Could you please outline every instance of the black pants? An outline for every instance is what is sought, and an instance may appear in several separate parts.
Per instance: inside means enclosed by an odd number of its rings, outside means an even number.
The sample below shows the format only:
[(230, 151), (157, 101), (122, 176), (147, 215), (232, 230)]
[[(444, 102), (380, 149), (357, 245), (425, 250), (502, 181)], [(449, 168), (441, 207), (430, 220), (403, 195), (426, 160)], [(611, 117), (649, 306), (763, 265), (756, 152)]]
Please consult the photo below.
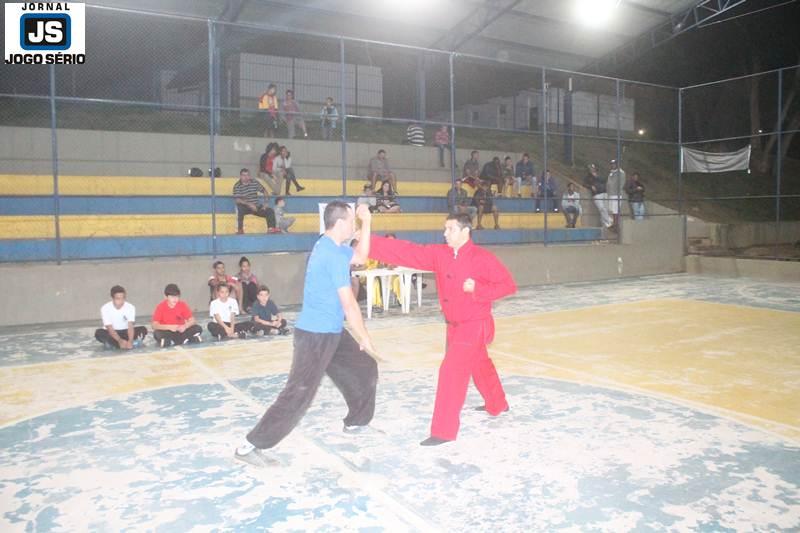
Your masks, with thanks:
[(249, 215), (253, 215), (267, 219), (266, 220), (268, 229), (276, 227), (276, 220), (274, 210), (268, 206), (259, 205), (257, 210), (253, 210), (250, 206), (239, 204), (237, 206), (237, 214), (238, 218), (237, 223), (237, 228), (239, 231), (243, 231), (244, 216)]
[(292, 431), (310, 407), (324, 375), (327, 374), (342, 394), (348, 407), (348, 413), (344, 419), (344, 425), (365, 426), (373, 419), (378, 374), (376, 361), (366, 353), (361, 351), (359, 345), (346, 330), (339, 334), (329, 333), (314, 333), (295, 328), (293, 360), (286, 385), (275, 401), (247, 436), (247, 440), (256, 447), (262, 449), (273, 447)]
[(245, 310), (249, 310), (252, 305), (256, 301), (258, 292), (258, 285), (254, 283), (244, 282), (241, 283), (242, 293), (242, 308)]
[(189, 342), (198, 342), (202, 333), (202, 327), (196, 324), (189, 327), (183, 332), (176, 332), (165, 330), (157, 330), (153, 332), (154, 339), (159, 343), (164, 339), (164, 346), (175, 345), (181, 345), (188, 341)]
[(292, 168), (289, 168), (284, 171), (286, 172), (285, 177), (285, 193), (289, 195), (290, 189), (290, 184), (294, 183), (296, 191), (300, 191), (300, 186), (297, 180), (294, 172)]
[(283, 318), (279, 327), (270, 326), (258, 323), (254, 321), (252, 323), (252, 333), (255, 334), (262, 331), (265, 335), (270, 334), (274, 330), (279, 330), (286, 328), (288, 322)]
[[(208, 323), (208, 331), (215, 337), (221, 336), (226, 339), (228, 336), (222, 326), (214, 321)], [(237, 322), (234, 326), (234, 331), (237, 335), (242, 332), (247, 332), (251, 330), (253, 325), (253, 321), (247, 321), (243, 322)], [(230, 322), (225, 322), (226, 326), (230, 326)]]
[[(95, 336), (96, 340), (104, 344), (109, 344), (119, 349), (119, 343), (114, 339), (111, 336), (106, 328), (96, 329)], [(147, 328), (143, 326), (134, 327), (134, 339), (144, 339), (147, 334)], [(116, 330), (118, 336), (124, 340), (128, 340), (128, 331), (127, 330)]]
[(569, 206), (564, 208), (563, 212), (566, 219), (568, 228), (574, 228), (579, 215), (578, 209), (573, 206)]

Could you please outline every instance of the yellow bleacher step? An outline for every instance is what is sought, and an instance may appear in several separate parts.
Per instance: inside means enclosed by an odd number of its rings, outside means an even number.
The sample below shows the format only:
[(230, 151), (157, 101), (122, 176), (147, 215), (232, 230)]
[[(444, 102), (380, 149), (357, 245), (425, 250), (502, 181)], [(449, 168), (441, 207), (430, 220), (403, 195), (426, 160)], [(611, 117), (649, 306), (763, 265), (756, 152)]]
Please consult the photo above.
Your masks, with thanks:
[[(102, 237), (200, 235), (210, 235), (212, 230), (212, 218), (210, 214), (200, 214), (104, 215), (67, 215), (60, 217), (61, 236), (65, 238), (97, 238)], [(442, 230), (446, 215), (441, 213), (402, 213), (398, 214), (376, 214), (373, 218), (373, 230), (377, 232)], [(0, 239), (38, 239), (55, 237), (54, 219), (50, 216), (0, 216)], [(544, 227), (544, 215), (533, 213), (500, 213), (500, 225), (505, 229), (538, 229)], [(289, 214), (297, 219), (290, 232), (319, 232), (319, 216), (315, 214)], [(217, 234), (234, 234), (236, 230), (236, 216), (228, 213), (216, 215)], [(247, 234), (262, 233), (266, 231), (266, 222), (261, 218), (248, 215), (245, 219), (245, 230)], [(491, 223), (491, 216), (487, 216), (486, 223)]]
[[(132, 176), (86, 176), (67, 175), (59, 177), (59, 194), (66, 196), (208, 196), (212, 193), (209, 177), (154, 177)], [(0, 174), (0, 196), (52, 195), (53, 189), (53, 175), (16, 175)], [(418, 182), (401, 180), (397, 185), (402, 196), (445, 196), (450, 188), (450, 182)], [(298, 178), (306, 190), (291, 194), (302, 196), (341, 196), (341, 180)], [(215, 179), (215, 191), (218, 196), (231, 196), (237, 177), (220, 177)], [(352, 196), (360, 195), (366, 181), (362, 179), (350, 179), (347, 183), (347, 195)], [(530, 196), (530, 187), (523, 187), (523, 196)]]

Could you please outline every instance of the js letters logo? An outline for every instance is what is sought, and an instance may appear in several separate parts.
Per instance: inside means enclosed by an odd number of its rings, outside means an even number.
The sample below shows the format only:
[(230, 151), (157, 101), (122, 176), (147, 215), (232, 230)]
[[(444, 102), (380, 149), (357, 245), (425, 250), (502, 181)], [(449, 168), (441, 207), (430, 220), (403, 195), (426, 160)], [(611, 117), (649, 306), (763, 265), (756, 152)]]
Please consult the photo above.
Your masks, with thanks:
[(68, 2), (5, 3), (5, 53), (4, 60), (6, 64), (85, 64), (85, 4)]

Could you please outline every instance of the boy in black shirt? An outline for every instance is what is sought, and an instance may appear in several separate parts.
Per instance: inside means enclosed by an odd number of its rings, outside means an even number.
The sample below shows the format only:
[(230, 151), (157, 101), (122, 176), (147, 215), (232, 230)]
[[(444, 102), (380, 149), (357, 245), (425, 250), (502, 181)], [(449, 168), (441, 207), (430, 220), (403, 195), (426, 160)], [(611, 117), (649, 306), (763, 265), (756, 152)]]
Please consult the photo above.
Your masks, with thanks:
[(260, 285), (257, 295), (257, 300), (253, 305), (251, 309), (253, 322), (252, 333), (263, 332), (264, 335), (275, 334), (285, 335), (289, 333), (286, 320), (282, 318), (280, 311), (276, 304), (270, 298), (270, 292), (268, 286)]

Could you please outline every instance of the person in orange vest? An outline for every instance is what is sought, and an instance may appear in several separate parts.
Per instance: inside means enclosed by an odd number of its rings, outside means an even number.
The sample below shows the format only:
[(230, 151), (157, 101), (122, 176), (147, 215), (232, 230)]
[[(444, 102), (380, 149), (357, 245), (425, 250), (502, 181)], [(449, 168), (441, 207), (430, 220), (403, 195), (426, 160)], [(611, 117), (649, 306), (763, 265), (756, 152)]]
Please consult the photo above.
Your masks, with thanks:
[(451, 214), (446, 218), (444, 234), (447, 245), (421, 245), (397, 239), (372, 236), (369, 257), (387, 263), (435, 272), (439, 300), (447, 325), (447, 341), (445, 355), (440, 367), (430, 437), (419, 443), (424, 446), (439, 445), (456, 439), (460, 423), (460, 415), (471, 377), (484, 400), (484, 405), (476, 408), (496, 416), (509, 409), (503, 388), (494, 365), (487, 352), (487, 345), (492, 342), (494, 335), (494, 323), (492, 315), (492, 302), (516, 292), (516, 284), (505, 266), (489, 251), (476, 245), (471, 239), (471, 220), (468, 214)]

